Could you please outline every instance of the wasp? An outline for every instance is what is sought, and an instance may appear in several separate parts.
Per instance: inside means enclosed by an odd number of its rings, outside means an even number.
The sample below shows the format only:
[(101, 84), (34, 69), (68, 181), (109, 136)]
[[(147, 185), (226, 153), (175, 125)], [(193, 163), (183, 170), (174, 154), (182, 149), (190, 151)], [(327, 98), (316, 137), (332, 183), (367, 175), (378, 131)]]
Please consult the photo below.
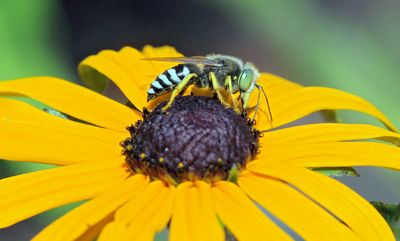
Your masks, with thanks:
[[(172, 92), (171, 96), (168, 102), (161, 110), (165, 111), (171, 106), (174, 100), (179, 94), (184, 92), (188, 86), (193, 85), (200, 88), (208, 88), (215, 91), (218, 98), (224, 106), (229, 106), (221, 93), (222, 89), (228, 91), (233, 103), (234, 110), (238, 113), (242, 113), (247, 110), (250, 97), (254, 90), (258, 89), (258, 97), (253, 119), (255, 118), (260, 101), (260, 96), (262, 92), (266, 100), (269, 112), (271, 123), (272, 121), (272, 116), (267, 96), (262, 86), (257, 83), (259, 75), (259, 71), (252, 63), (246, 62), (236, 57), (218, 54), (212, 54), (204, 56), (184, 57), (169, 57), (149, 58), (145, 60), (154, 61), (177, 62), (181, 63), (169, 69), (157, 76), (155, 80), (151, 83), (150, 87), (147, 92), (147, 102), (163, 94)], [(232, 95), (238, 92), (240, 93), (241, 109)]]

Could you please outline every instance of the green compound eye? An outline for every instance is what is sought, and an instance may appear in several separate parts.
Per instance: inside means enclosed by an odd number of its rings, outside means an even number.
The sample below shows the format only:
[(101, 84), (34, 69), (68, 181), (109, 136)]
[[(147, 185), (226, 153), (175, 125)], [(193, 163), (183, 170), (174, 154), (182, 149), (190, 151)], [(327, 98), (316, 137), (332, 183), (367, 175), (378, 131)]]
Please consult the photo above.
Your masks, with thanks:
[(239, 84), (239, 88), (241, 92), (246, 92), (250, 87), (251, 86), (254, 75), (253, 71), (250, 70), (250, 69), (247, 69), (243, 70), (239, 77), (238, 84)]

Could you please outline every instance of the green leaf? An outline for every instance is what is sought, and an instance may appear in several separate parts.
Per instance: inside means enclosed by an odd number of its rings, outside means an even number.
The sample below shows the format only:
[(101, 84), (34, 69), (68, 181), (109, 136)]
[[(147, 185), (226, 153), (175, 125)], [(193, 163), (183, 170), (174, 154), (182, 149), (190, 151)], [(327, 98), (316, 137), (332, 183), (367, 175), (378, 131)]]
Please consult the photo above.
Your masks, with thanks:
[(109, 79), (105, 76), (96, 70), (88, 66), (83, 65), (78, 68), (79, 75), (83, 83), (89, 88), (97, 92), (101, 93), (105, 90), (109, 83)]
[(68, 119), (68, 117), (60, 112), (56, 110), (46, 107), (47, 108), (45, 108), (42, 110), (48, 113), (57, 117), (63, 118), (64, 119)]
[(56, 110), (49, 107), (45, 107), (43, 108), (42, 108), (45, 112), (54, 116), (69, 120), (71, 120), (77, 122), (83, 123), (88, 125), (92, 125), (92, 124), (83, 120), (78, 119), (74, 117), (60, 112)]
[(392, 204), (381, 202), (374, 201), (370, 203), (375, 207), (388, 223), (392, 230), (396, 238), (396, 240), (400, 240), (400, 203), (394, 204)]
[(339, 167), (337, 168), (313, 168), (313, 170), (322, 174), (332, 177), (336, 177), (351, 176), (360, 176), (355, 169), (354, 169), (350, 167)]

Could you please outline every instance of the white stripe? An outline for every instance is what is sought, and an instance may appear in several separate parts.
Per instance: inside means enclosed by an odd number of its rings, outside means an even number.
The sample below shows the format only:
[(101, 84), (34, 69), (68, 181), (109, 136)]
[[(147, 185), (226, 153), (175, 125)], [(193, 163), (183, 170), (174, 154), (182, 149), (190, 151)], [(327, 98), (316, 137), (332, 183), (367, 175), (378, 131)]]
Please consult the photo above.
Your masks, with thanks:
[(176, 70), (174, 69), (169, 69), (168, 72), (171, 76), (172, 80), (176, 83), (180, 83), (181, 81), (181, 80), (176, 73)]
[(157, 81), (153, 81), (152, 84), (155, 88), (160, 89), (164, 89), (161, 84)]
[(161, 74), (157, 77), (160, 79), (167, 85), (170, 86), (174, 84), (170, 81), (168, 79), (164, 74)]
[(182, 72), (184, 76), (186, 76), (191, 72), (189, 70), (185, 65)]
[(147, 93), (150, 94), (155, 94), (155, 93), (154, 89), (150, 88), (151, 89), (148, 89)]

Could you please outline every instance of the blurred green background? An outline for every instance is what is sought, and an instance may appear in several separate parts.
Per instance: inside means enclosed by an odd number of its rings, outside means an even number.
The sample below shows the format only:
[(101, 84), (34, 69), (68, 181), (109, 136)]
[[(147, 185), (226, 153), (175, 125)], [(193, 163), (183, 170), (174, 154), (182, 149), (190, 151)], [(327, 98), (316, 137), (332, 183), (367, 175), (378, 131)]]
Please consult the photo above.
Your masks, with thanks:
[[(398, 93), (400, 86), (400, 48), (398, 44), (400, 37), (400, 1), (396, 0), (278, 0), (252, 0), (244, 1), (220, 0), (152, 1), (58, 0), (1, 0), (0, 5), (0, 81), (30, 76), (47, 75), (55, 76), (79, 83), (75, 66), (86, 56), (104, 49), (119, 49), (127, 44), (139, 48), (146, 44), (159, 45), (170, 44), (186, 55), (204, 55), (210, 53), (231, 54), (253, 62), (263, 71), (271, 72), (302, 84), (334, 87), (362, 96), (376, 105), (400, 128), (400, 97)], [(396, 187), (400, 180), (400, 175), (394, 172), (380, 169), (360, 168), (361, 178), (341, 178), (345, 183), (353, 187), (368, 199), (399, 202), (400, 193)], [(62, 208), (24, 222), (13, 227), (0, 231), (0, 240), (27, 240), (67, 208)], [(45, 166), (21, 163), (14, 164), (5, 161), (0, 164), (0, 178), (38, 169)], [(340, 118), (348, 122), (377, 122), (365, 116), (340, 112)], [(317, 121), (321, 118), (314, 115), (309, 121)]]

